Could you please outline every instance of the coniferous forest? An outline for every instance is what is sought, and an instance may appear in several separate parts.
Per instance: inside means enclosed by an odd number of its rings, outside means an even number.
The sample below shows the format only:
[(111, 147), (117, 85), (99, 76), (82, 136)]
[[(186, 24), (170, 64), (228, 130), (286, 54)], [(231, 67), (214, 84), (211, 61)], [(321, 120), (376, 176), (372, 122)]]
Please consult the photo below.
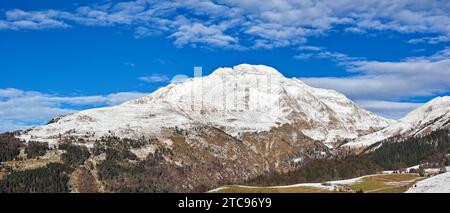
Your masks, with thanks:
[(79, 165), (84, 163), (90, 156), (90, 153), (87, 147), (76, 145), (75, 145), (68, 143), (64, 143), (59, 145), (59, 149), (64, 150), (66, 151), (61, 156), (61, 157), (64, 163), (69, 166), (73, 166), (75, 167)]
[(49, 163), (47, 166), (36, 169), (31, 170), (19, 171), (14, 171), (3, 180), (0, 181), (0, 192), (13, 193), (31, 193), (40, 192), (44, 193), (57, 192), (69, 192), (68, 183), (69, 179), (69, 175), (73, 169), (64, 164), (54, 163)]
[(12, 160), (18, 155), (20, 151), (19, 149), (22, 145), (22, 143), (19, 139), (15, 138), (13, 134), (11, 133), (3, 133), (5, 134), (0, 134), (0, 162), (2, 162)]
[(430, 163), (435, 163), (443, 165), (447, 165), (449, 163), (448, 154), (450, 154), (450, 131), (445, 129), (432, 132), (426, 136), (418, 137), (412, 137), (405, 140), (391, 139), (384, 141), (382, 146), (375, 151), (362, 156), (365, 156), (386, 170), (396, 170), (412, 166), (429, 162)]
[(444, 166), (450, 163), (448, 154), (450, 153), (450, 130), (443, 129), (435, 131), (425, 136), (419, 137), (413, 137), (400, 141), (396, 137), (382, 141), (382, 146), (374, 151), (357, 155), (351, 154), (332, 158), (315, 160), (307, 162), (300, 166), (296, 169), (282, 174), (273, 172), (250, 180), (244, 183), (250, 185), (260, 185), (264, 186), (275, 185), (285, 185), (306, 182), (318, 182), (341, 179), (346, 179), (371, 174), (385, 170), (397, 170), (420, 164), (431, 163)]
[(30, 141), (25, 149), (25, 153), (27, 154), (27, 158), (33, 158), (45, 155), (48, 150), (49, 150), (49, 146), (48, 143), (46, 143)]

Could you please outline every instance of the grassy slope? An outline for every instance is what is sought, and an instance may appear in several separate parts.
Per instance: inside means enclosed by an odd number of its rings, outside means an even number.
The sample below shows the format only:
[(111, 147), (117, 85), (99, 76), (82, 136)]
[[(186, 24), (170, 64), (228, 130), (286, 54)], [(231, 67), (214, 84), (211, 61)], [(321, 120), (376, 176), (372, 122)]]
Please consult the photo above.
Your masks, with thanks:
[[(367, 193), (400, 193), (404, 192), (415, 183), (423, 178), (415, 174), (379, 174), (381, 175), (376, 175), (362, 178), (361, 180), (355, 183), (346, 185), (355, 191), (360, 190)], [(276, 187), (244, 187), (233, 185), (229, 186), (225, 186), (214, 192), (219, 193), (326, 193), (335, 192), (322, 188), (304, 186), (282, 187), (284, 188)]]
[[(16, 171), (20, 171), (36, 169), (42, 167), (43, 167), (50, 163), (62, 163), (59, 154), (55, 153), (57, 152), (53, 150), (47, 152), (44, 156), (40, 156), (35, 158), (20, 160), (14, 160), (8, 161), (3, 163), (4, 166), (12, 168)], [(0, 180), (2, 176), (2, 174), (1, 173), (0, 176)]]
[(236, 186), (237, 185), (232, 185), (230, 186), (225, 186), (220, 189), (214, 192), (217, 193), (328, 193), (333, 192), (325, 189), (313, 187), (300, 186), (292, 187), (285, 187), (281, 188), (269, 187), (251, 187), (251, 188)]
[(424, 178), (422, 178), (416, 174), (387, 174), (383, 175), (379, 175), (367, 177), (363, 178), (362, 180), (354, 184), (351, 184), (350, 187), (354, 190), (361, 190), (367, 193), (399, 193), (404, 192), (416, 182)]

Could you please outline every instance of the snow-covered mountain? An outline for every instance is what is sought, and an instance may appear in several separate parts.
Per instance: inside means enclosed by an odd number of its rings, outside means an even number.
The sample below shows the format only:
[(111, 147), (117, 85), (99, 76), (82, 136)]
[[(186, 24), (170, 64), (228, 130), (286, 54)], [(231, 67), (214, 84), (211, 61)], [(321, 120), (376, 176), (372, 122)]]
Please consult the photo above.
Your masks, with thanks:
[(344, 145), (344, 147), (366, 147), (391, 137), (397, 136), (405, 138), (407, 137), (424, 135), (438, 129), (446, 128), (450, 128), (450, 96), (444, 96), (435, 98), (417, 109), (409, 113), (403, 118), (397, 121), (391, 123), (391, 125), (384, 129), (358, 138)]
[(291, 125), (301, 130), (303, 134), (313, 139), (332, 146), (339, 142), (356, 138), (387, 127), (393, 121), (383, 118), (361, 108), (343, 95), (335, 91), (310, 87), (298, 79), (285, 77), (279, 72), (273, 68), (261, 65), (254, 65), (243, 64), (230, 68), (219, 68), (208, 76), (192, 78), (178, 84), (171, 84), (156, 91), (148, 96), (116, 106), (82, 111), (74, 114), (55, 119), (52, 123), (23, 132), (20, 136), (24, 140), (45, 141), (56, 144), (61, 138), (70, 137), (82, 138), (86, 141), (110, 135), (126, 138), (136, 138), (156, 136), (161, 135), (165, 128), (189, 129), (199, 125), (216, 127), (230, 135), (238, 138), (242, 133), (268, 131), (286, 124)]
[(46, 125), (15, 133), (13, 137), (18, 137), (26, 141), (50, 142), (60, 154), (65, 151), (59, 144), (64, 143), (87, 146), (92, 155), (71, 175), (73, 191), (83, 191), (83, 183), (96, 186), (99, 191), (120, 191), (124, 189), (161, 192), (201, 192), (231, 183), (240, 183), (275, 171), (281, 173), (296, 169), (299, 165), (323, 158), (333, 157), (341, 153), (339, 147), (344, 146), (357, 150), (393, 136), (414, 136), (450, 126), (450, 97), (438, 98), (412, 112), (402, 119), (397, 121), (386, 119), (367, 111), (336, 91), (311, 87), (298, 79), (285, 77), (275, 69), (266, 66), (242, 64), (231, 68), (219, 68), (208, 76), (192, 78), (180, 83), (168, 85), (146, 96), (117, 106), (87, 110), (65, 116), (56, 117)]

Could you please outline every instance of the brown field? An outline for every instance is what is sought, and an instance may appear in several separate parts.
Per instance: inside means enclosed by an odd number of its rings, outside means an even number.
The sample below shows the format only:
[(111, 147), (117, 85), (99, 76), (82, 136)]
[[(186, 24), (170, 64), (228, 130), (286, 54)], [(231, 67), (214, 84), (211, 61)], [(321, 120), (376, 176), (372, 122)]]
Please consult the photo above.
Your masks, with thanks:
[(54, 150), (50, 150), (52, 151), (47, 152), (47, 154), (43, 156), (31, 159), (21, 160), (16, 160), (5, 162), (4, 165), (6, 167), (13, 168), (11, 169), (16, 170), (20, 171), (34, 169), (45, 166), (49, 163), (55, 162), (62, 162), (59, 155)]
[(234, 185), (229, 185), (231, 186), (225, 186), (219, 190), (214, 192), (217, 193), (331, 193), (332, 191), (320, 188), (314, 187), (303, 186), (287, 187), (278, 188), (272, 187), (250, 187), (252, 188), (238, 186)]
[[(338, 185), (343, 189), (349, 189), (348, 192), (352, 192), (361, 191), (365, 193), (400, 193), (404, 192), (418, 181), (424, 179), (417, 174), (380, 174), (376, 175), (362, 178), (361, 180), (355, 183), (347, 185)], [(246, 187), (234, 185), (229, 185), (222, 187), (216, 191), (213, 192), (218, 193), (326, 193), (339, 192), (322, 188), (306, 186), (278, 187)]]
[(363, 178), (360, 182), (350, 185), (351, 188), (356, 191), (362, 190), (362, 192), (369, 193), (400, 193), (404, 192), (415, 183), (423, 178), (416, 174), (382, 174), (384, 175), (379, 175), (367, 177)]

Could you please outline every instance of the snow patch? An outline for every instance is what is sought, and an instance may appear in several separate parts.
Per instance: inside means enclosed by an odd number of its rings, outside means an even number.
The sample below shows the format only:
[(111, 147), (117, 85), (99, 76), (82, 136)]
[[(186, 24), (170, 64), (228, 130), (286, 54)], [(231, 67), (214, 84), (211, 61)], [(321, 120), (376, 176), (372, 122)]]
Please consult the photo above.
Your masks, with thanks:
[(450, 193), (450, 172), (446, 172), (441, 174), (440, 174), (426, 179), (418, 182), (414, 185), (416, 186), (407, 190), (406, 193)]
[(162, 140), (162, 142), (166, 147), (171, 148), (173, 144), (173, 141), (170, 139), (166, 139)]
[(134, 154), (141, 160), (142, 160), (146, 159), (149, 154), (154, 154), (156, 150), (157, 147), (155, 145), (151, 144), (152, 145), (147, 145), (143, 147), (130, 149), (130, 151)]

